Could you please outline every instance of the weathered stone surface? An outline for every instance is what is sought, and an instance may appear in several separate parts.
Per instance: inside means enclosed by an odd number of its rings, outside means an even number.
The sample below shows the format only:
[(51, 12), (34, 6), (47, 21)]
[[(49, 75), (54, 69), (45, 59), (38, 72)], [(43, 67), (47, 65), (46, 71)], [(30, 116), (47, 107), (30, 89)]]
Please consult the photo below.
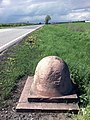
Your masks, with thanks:
[(70, 94), (72, 90), (73, 87), (72, 82), (70, 78), (70, 75), (68, 67), (66, 63), (58, 57), (56, 56), (50, 56), (43, 58), (38, 64), (36, 68), (35, 75), (34, 74), (34, 79), (33, 83), (31, 87), (31, 94), (32, 94), (36, 95), (41, 96), (56, 97)]
[(42, 59), (38, 64), (36, 68), (35, 74), (34, 77), (30, 77), (30, 75), (27, 80), (23, 90), (17, 106), (16, 109), (17, 112), (23, 112), (35, 110), (46, 111), (58, 111), (65, 112), (69, 111), (77, 113), (79, 109), (78, 104), (78, 98), (73, 88), (74, 88), (74, 84), (72, 82), (70, 78), (70, 75), (69, 70), (67, 65), (64, 61), (59, 58), (55, 56), (50, 56)]

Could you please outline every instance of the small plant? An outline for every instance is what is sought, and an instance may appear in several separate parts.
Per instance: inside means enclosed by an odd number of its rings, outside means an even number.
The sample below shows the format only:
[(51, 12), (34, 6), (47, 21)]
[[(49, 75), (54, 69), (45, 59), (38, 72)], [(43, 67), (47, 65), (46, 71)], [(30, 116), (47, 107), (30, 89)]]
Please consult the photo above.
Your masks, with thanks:
[(73, 120), (90, 120), (90, 106), (85, 107), (87, 108), (81, 108), (78, 114), (78, 116), (74, 116)]

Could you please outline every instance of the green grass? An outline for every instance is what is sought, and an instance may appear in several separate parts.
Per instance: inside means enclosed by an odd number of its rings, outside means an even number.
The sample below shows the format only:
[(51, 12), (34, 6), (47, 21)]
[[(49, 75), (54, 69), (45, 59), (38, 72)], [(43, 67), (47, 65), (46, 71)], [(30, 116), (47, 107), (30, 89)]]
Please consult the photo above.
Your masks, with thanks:
[(87, 108), (83, 108), (79, 111), (78, 115), (74, 115), (73, 118), (73, 120), (90, 120), (90, 106), (85, 107)]
[(79, 85), (81, 102), (82, 104), (80, 105), (85, 106), (90, 105), (90, 23), (68, 23), (70, 24), (52, 25), (46, 25), (42, 28), (41, 29), (36, 31), (31, 35), (26, 38), (21, 44), (9, 50), (9, 52), (5, 55), (7, 55), (6, 59), (1, 62), (0, 69), (0, 91), (1, 101), (9, 97), (12, 92), (11, 92), (15, 86), (17, 81), (23, 76), (26, 75), (34, 75), (35, 68), (37, 64), (43, 57), (48, 56), (54, 55), (58, 56), (66, 61), (69, 66), (72, 80), (73, 80)]

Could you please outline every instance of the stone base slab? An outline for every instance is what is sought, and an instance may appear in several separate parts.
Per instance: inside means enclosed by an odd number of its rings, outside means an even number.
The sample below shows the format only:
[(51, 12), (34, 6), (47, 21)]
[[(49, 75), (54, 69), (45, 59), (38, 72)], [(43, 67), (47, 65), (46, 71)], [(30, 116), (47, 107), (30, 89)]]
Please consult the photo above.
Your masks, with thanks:
[(18, 103), (16, 107), (16, 111), (19, 112), (26, 112), (35, 110), (36, 112), (36, 110), (45, 111), (65, 111), (65, 112), (69, 111), (73, 112), (77, 112), (79, 111), (79, 107), (77, 101), (78, 98), (76, 94), (70, 95), (59, 97), (45, 98), (46, 97), (42, 98), (41, 96), (36, 96), (30, 95), (30, 88), (33, 81), (33, 77), (30, 77), (30, 75), (27, 79), (23, 90)]

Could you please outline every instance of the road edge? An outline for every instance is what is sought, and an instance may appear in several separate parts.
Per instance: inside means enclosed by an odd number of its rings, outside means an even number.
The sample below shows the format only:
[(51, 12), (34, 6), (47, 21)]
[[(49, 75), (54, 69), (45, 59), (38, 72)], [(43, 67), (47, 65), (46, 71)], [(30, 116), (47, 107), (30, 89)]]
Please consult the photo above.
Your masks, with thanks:
[(6, 44), (1, 47), (0, 48), (0, 54), (4, 51), (5, 51), (10, 47), (17, 43), (18, 42), (19, 42), (25, 37), (29, 34), (30, 34), (35, 31), (39, 29), (45, 25), (40, 25), (42, 26), (39, 26), (35, 29), (31, 30), (31, 31), (26, 33), (23, 35), (22, 35), (15, 39)]

